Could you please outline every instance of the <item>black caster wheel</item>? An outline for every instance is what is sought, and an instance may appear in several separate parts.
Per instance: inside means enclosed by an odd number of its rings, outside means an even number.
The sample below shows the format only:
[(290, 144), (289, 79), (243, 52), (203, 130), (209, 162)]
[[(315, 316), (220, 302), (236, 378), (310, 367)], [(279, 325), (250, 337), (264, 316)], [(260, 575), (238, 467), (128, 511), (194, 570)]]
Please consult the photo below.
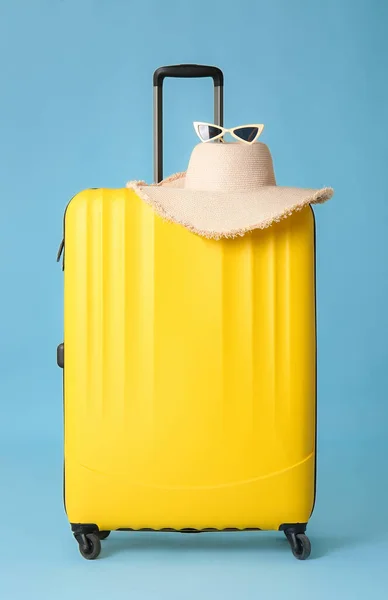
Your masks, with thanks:
[(311, 551), (311, 544), (309, 539), (306, 534), (300, 533), (295, 534), (285, 534), (288, 540), (293, 554), (296, 559), (301, 560), (305, 560), (310, 557)]
[(92, 560), (96, 559), (99, 555), (101, 551), (101, 544), (99, 535), (95, 533), (89, 533), (84, 536), (87, 545), (79, 543), (79, 550), (81, 554), (84, 558), (88, 560)]
[(104, 531), (99, 531), (98, 534), (100, 540), (105, 540), (110, 535), (111, 531), (107, 530), (102, 530)]

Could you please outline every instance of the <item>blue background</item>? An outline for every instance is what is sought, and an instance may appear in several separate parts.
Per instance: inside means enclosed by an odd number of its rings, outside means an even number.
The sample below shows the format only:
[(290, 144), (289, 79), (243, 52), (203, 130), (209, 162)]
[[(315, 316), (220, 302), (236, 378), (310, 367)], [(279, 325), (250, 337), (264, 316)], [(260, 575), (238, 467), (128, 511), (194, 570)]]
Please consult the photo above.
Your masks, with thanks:
[[(344, 598), (385, 597), (384, 575), (388, 558), (387, 387), (387, 249), (388, 199), (386, 182), (388, 95), (386, 72), (388, 4), (382, 0), (242, 0), (238, 2), (202, 0), (138, 0), (0, 0), (0, 460), (0, 508), (1, 522), (0, 598), (58, 599), (115, 597), (187, 599), (202, 598)], [(317, 506), (308, 531), (313, 543), (313, 558), (305, 563), (296, 562), (280, 534), (204, 534), (197, 536), (158, 534), (113, 534), (103, 547), (106, 559), (88, 563), (81, 558), (69, 531), (62, 505), (62, 376), (55, 364), (55, 348), (62, 339), (62, 273), (54, 258), (62, 235), (62, 215), (68, 199), (84, 187), (121, 187), (129, 178), (152, 180), (152, 72), (160, 65), (180, 62), (218, 64), (225, 72), (225, 126), (262, 121), (266, 126), (262, 139), (272, 148), (278, 184), (313, 187), (331, 185), (336, 192), (332, 201), (316, 209), (317, 239), (319, 374), (319, 469)], [(184, 169), (195, 141), (192, 120), (212, 120), (212, 93), (210, 80), (167, 80), (165, 87), (165, 174)]]

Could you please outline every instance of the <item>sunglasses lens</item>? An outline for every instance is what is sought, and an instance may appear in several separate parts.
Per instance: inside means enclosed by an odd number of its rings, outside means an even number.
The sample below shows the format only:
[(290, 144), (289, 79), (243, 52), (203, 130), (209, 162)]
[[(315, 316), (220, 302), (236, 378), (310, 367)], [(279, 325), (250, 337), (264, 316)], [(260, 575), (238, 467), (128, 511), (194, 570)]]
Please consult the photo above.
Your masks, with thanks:
[(243, 127), (234, 130), (235, 135), (239, 137), (242, 140), (248, 142), (252, 142), (255, 138), (256, 137), (258, 132), (258, 128), (256, 127)]
[(214, 126), (202, 124), (201, 123), (198, 127), (198, 132), (200, 137), (203, 141), (207, 141), (212, 139), (222, 133), (222, 130)]

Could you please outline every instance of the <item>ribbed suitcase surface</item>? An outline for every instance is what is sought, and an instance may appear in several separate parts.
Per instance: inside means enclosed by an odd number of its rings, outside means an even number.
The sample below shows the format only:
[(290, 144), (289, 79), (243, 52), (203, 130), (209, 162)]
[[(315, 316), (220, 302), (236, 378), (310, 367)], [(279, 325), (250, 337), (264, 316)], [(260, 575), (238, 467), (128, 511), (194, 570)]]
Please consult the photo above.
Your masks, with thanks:
[(72, 523), (95, 523), (102, 529), (131, 528), (248, 528), (277, 529), (283, 523), (308, 522), (314, 500), (315, 426), (315, 350), (314, 218), (309, 207), (270, 228), (233, 239), (206, 240), (177, 225), (163, 221), (130, 190), (100, 190), (83, 191), (70, 202), (65, 216), (65, 498), (68, 517)]

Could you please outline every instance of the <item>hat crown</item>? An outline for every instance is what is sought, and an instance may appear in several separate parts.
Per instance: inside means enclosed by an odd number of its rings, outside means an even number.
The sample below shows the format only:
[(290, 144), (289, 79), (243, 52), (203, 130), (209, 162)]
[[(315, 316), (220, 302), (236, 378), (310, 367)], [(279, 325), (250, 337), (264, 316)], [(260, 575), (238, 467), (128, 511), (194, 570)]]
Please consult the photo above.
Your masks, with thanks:
[(269, 149), (264, 143), (257, 142), (250, 145), (242, 143), (200, 143), (194, 149), (191, 155), (186, 175), (184, 188), (208, 191), (252, 191), (263, 186), (272, 186), (276, 185), (272, 159)]

